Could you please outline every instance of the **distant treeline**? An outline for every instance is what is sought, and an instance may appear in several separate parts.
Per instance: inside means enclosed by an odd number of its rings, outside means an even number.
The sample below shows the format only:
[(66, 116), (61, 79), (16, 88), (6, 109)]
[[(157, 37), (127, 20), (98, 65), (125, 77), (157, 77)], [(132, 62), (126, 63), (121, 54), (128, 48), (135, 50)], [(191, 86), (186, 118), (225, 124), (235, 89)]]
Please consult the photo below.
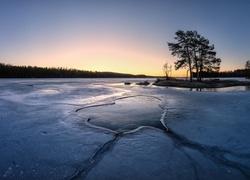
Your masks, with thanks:
[[(248, 69), (240, 69), (232, 71), (214, 72), (201, 72), (201, 76), (206, 78), (207, 77), (250, 77), (250, 70)], [(193, 77), (196, 77), (196, 73), (193, 73)]]
[(143, 75), (139, 75), (125, 74), (109, 72), (98, 72), (79, 70), (75, 69), (61, 68), (62, 67), (54, 68), (49, 68), (45, 67), (45, 68), (33, 66), (16, 66), (8, 64), (0, 63), (0, 78), (143, 78), (148, 76)]

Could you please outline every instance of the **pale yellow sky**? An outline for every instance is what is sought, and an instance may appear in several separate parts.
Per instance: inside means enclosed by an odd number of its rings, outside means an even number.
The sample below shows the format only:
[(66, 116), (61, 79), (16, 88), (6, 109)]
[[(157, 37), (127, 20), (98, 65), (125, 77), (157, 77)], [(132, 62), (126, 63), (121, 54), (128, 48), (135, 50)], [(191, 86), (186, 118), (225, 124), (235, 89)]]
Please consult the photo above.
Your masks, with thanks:
[[(215, 45), (215, 49), (218, 53), (217, 56), (222, 59), (221, 70), (232, 70), (244, 68), (244, 63), (250, 58), (249, 43), (249, 29), (250, 25), (249, 16), (249, 4), (240, 3), (231, 1), (226, 3), (222, 1), (218, 2), (215, 6), (208, 1), (191, 2), (187, 1), (135, 1), (131, 0), (121, 1), (107, 1), (103, 0), (91, 1), (70, 1), (62, 0), (60, 1), (29, 1), (14, 3), (11, 1), (0, 1), (1, 22), (0, 45), (0, 62), (8, 64), (18, 65), (48, 67), (57, 67), (72, 68), (81, 70), (102, 71), (160, 76), (164, 75), (162, 68), (167, 61), (172, 65), (177, 59), (171, 55), (168, 49), (167, 42), (174, 42), (175, 32), (178, 30), (195, 30), (210, 41), (210, 43)], [(181, 70), (175, 71), (173, 67), (173, 76), (186, 76), (186, 70)]]

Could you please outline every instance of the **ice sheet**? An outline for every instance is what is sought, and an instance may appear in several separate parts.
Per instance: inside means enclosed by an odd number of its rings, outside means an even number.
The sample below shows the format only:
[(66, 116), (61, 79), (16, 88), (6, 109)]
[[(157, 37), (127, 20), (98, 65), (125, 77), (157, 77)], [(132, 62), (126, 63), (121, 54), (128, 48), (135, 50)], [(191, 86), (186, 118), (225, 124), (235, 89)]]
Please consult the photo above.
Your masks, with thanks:
[[(250, 174), (250, 91), (200, 92), (181, 91), (163, 87), (145, 86), (136, 86), (135, 82), (145, 81), (137, 79), (1, 79), (0, 86), (0, 179), (75, 179), (79, 178), (90, 179), (134, 179), (138, 178), (155, 179), (250, 179)], [(119, 131), (100, 124), (91, 124), (86, 122), (89, 118), (97, 117), (101, 122), (119, 120), (136, 121), (137, 125), (131, 129)], [(167, 128), (158, 128), (149, 122), (158, 122), (163, 122)], [(128, 81), (132, 82), (133, 86), (125, 86), (123, 83)], [(148, 98), (149, 102), (143, 97)], [(127, 123), (118, 125), (123, 126)]]

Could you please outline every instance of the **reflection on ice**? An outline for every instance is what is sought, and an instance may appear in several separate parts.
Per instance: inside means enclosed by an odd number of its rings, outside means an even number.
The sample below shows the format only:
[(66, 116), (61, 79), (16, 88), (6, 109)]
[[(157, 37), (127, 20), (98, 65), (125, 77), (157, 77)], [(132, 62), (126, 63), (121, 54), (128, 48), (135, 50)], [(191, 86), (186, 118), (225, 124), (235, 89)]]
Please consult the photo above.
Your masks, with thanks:
[[(250, 110), (250, 91), (241, 90), (236, 92), (216, 93), (180, 91), (169, 88), (153, 86), (125, 86), (122, 82), (129, 81), (134, 84), (144, 80), (138, 79), (8, 79), (3, 79), (0, 84), (0, 179), (150, 179), (250, 179), (250, 140), (249, 136), (250, 128), (249, 114)], [(163, 129), (166, 124), (169, 129)], [(89, 124), (84, 123), (89, 119)], [(140, 126), (151, 126), (138, 128)]]
[(104, 105), (92, 106), (88, 108), (84, 108), (79, 112), (85, 115), (88, 119), (91, 124), (109, 129), (120, 132), (129, 131), (137, 128), (141, 126), (149, 126), (157, 128), (164, 130), (166, 129), (163, 125), (161, 121), (162, 117), (162, 114), (166, 114), (163, 110), (160, 105), (161, 103), (160, 99), (154, 97), (148, 96), (137, 96), (133, 97), (128, 97), (122, 98), (115, 100), (115, 103), (111, 104)]

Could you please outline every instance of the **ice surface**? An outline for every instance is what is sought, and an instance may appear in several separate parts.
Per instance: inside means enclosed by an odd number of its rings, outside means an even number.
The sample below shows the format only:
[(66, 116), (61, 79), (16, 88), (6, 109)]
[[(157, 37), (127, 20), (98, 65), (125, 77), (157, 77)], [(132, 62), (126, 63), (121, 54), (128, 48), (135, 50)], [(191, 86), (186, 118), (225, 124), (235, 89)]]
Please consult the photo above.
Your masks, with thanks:
[(79, 113), (83, 114), (85, 118), (87, 118), (88, 122), (92, 124), (97, 126), (102, 127), (113, 130), (119, 132), (124, 132), (135, 129), (141, 126), (148, 126), (155, 127), (161, 129), (165, 129), (160, 120), (163, 110), (160, 105), (161, 105), (161, 101), (155, 97), (147, 96), (128, 96), (130, 97), (115, 99), (113, 103), (100, 105), (96, 106), (87, 107), (80, 110)]
[(102, 160), (97, 166), (93, 168), (87, 176), (83, 176), (82, 178), (89, 179), (130, 179), (131, 177), (135, 179), (208, 179), (231, 179), (240, 178), (244, 179), (244, 176), (237, 170), (215, 163), (211, 159), (204, 157), (201, 153), (188, 148), (183, 148), (169, 137), (162, 132), (154, 129), (142, 129), (142, 130), (132, 134), (128, 134), (120, 138), (113, 148)]
[[(229, 90), (222, 92), (200, 92), (177, 90), (169, 88), (149, 86), (136, 86), (136, 82), (145, 81), (136, 79), (0, 79), (0, 179), (250, 179), (250, 91), (238, 90)], [(162, 121), (167, 128), (159, 128), (156, 124)], [(132, 86), (125, 86), (123, 82), (133, 82)], [(129, 129), (125, 126), (129, 124), (133, 124)]]

